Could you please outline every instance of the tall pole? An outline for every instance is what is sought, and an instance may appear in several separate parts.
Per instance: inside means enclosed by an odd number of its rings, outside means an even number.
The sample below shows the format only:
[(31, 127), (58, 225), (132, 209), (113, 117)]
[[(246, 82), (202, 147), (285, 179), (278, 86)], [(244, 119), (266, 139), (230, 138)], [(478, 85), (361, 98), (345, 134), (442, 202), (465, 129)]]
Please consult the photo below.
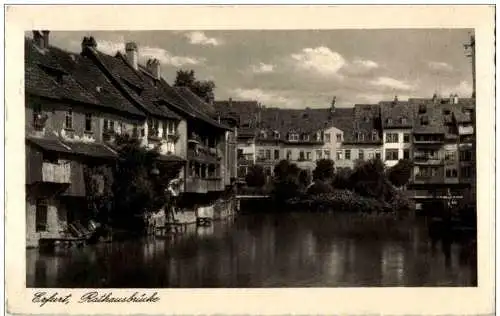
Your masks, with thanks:
[(472, 70), (473, 87), (472, 94), (472, 98), (474, 103), (472, 111), (470, 114), (471, 116), (473, 130), (472, 153), (473, 165), (472, 170), (472, 175), (473, 179), (472, 184), (472, 190), (473, 198), (476, 199), (476, 185), (477, 181), (476, 164), (477, 163), (476, 156), (477, 158), (476, 149), (476, 88), (476, 69), (475, 46), (475, 36), (471, 33), (469, 42), (464, 44), (464, 49), (465, 47), (467, 57), (471, 58)]
[(466, 56), (470, 58), (471, 58), (472, 68), (473, 89), (472, 94), (472, 98), (474, 98), (475, 100), (476, 94), (476, 68), (475, 47), (475, 36), (471, 34), (469, 42), (464, 44), (464, 48), (466, 49)]

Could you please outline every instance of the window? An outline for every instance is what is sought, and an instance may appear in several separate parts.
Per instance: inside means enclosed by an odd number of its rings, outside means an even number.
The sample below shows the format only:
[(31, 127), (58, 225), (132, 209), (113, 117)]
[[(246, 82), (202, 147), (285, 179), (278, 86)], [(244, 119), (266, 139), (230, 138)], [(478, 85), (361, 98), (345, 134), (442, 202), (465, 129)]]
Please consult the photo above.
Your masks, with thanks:
[(468, 150), (464, 150), (460, 151), (460, 161), (472, 161), (472, 151)]
[(346, 160), (350, 160), (351, 158), (351, 150), (347, 149), (345, 151), (345, 158)]
[(330, 154), (330, 150), (324, 150), (324, 158), (327, 159), (331, 159), (330, 156), (331, 158)]
[(289, 134), (289, 138), (288, 136), (289, 141), (298, 141), (298, 134), (293, 133)]
[(276, 139), (280, 139), (280, 133), (276, 131), (275, 130), (274, 137)]
[(92, 130), (92, 114), (88, 113), (86, 113), (85, 116), (85, 131), (87, 132), (91, 132)]
[(240, 159), (244, 157), (243, 154), (243, 149), (237, 149), (237, 155), (238, 159)]
[(265, 139), (266, 137), (267, 139), (267, 135), (265, 131), (261, 131), (260, 133), (260, 137)]
[(292, 158), (292, 151), (291, 150), (287, 150), (286, 155), (286, 159), (289, 160)]
[(274, 151), (274, 158), (275, 160), (279, 160), (280, 158), (280, 151), (276, 149)]
[(322, 152), (323, 154), (322, 150), (316, 150), (316, 160), (318, 160), (322, 159)]
[(305, 151), (300, 151), (299, 154), (299, 160), (304, 160), (305, 159), (304, 152)]
[(410, 143), (410, 134), (408, 133), (404, 133), (403, 138), (403, 142), (406, 143)]
[(391, 125), (392, 123), (392, 119), (390, 118), (389, 117), (386, 121), (387, 125)]
[(406, 125), (407, 123), (407, 119), (405, 118), (401, 118), (400, 121), (401, 125)]
[(386, 143), (398, 143), (398, 133), (387, 133), (386, 136)]
[(258, 151), (258, 157), (262, 159), (265, 157), (265, 151), (262, 149)]
[(403, 159), (410, 159), (410, 150), (408, 149), (404, 149), (403, 152)]
[(376, 141), (378, 138), (378, 134), (375, 130), (373, 133), (372, 131), (372, 141)]
[(336, 153), (336, 159), (338, 160), (342, 160), (343, 158), (343, 154), (342, 150), (338, 150)]
[(337, 132), (336, 137), (337, 142), (342, 142), (342, 134), (338, 133)]
[(271, 150), (266, 150), (265, 158), (268, 160), (272, 159), (271, 158)]
[(445, 154), (445, 160), (451, 161), (455, 161), (456, 159), (456, 151), (446, 151)]
[(388, 160), (399, 160), (398, 149), (386, 149), (385, 154), (385, 159)]
[(426, 116), (422, 116), (420, 119), (421, 126), (422, 125), (428, 125), (429, 121), (428, 117)]
[(310, 152), (306, 152), (306, 160), (312, 160), (312, 153)]
[(308, 134), (303, 134), (302, 136), (302, 140), (307, 141), (309, 141), (310, 138)]
[(36, 204), (35, 223), (36, 221), (36, 232), (40, 232), (47, 231), (47, 201), (44, 199), (37, 199)]
[(445, 172), (445, 176), (448, 178), (456, 178), (458, 175), (457, 169), (453, 168), (449, 168), (451, 169), (446, 169)]
[(360, 149), (359, 148), (358, 155), (358, 159), (363, 160), (364, 160), (364, 150)]
[(36, 130), (43, 130), (45, 123), (46, 116), (44, 116), (42, 112), (41, 105), (35, 105), (33, 111), (33, 125)]
[(465, 167), (461, 167), (460, 173), (461, 177), (467, 178), (471, 178), (472, 176), (472, 168), (469, 166), (463, 166)]
[(420, 104), (419, 107), (419, 113), (426, 113), (426, 105), (424, 104)]
[(70, 109), (66, 112), (65, 117), (65, 128), (68, 129), (72, 129), (73, 127), (73, 114), (71, 109)]
[(324, 134), (325, 138), (325, 142), (329, 143), (331, 141), (330, 134), (331, 133), (326, 133)]
[(110, 132), (114, 132), (115, 128), (113, 119), (112, 121), (111, 119), (109, 122), (109, 130)]
[(364, 133), (359, 132), (357, 136), (358, 140), (359, 141), (363, 141), (365, 140), (365, 136)]
[(375, 154), (375, 158), (377, 159), (381, 159), (381, 152), (380, 151), (376, 151)]

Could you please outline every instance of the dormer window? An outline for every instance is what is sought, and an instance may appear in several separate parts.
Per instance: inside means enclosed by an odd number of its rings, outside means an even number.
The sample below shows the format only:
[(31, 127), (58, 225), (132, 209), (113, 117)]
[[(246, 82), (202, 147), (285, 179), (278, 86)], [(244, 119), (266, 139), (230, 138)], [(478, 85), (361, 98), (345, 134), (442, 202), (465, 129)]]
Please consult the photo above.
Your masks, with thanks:
[(389, 117), (386, 121), (387, 124), (390, 125), (392, 124), (392, 119), (390, 118)]
[(303, 134), (302, 136), (302, 140), (305, 141), (309, 141), (310, 137), (308, 134)]
[(420, 104), (419, 107), (419, 113), (426, 113), (426, 111), (427, 109), (425, 104)]
[(267, 135), (265, 131), (260, 131), (260, 137), (265, 139), (266, 137), (267, 139)]
[(288, 140), (291, 141), (298, 141), (298, 134), (294, 133), (290, 133), (288, 136)]
[(422, 116), (420, 119), (421, 126), (422, 125), (428, 125), (429, 121), (427, 116)]
[(278, 131), (274, 131), (274, 138), (276, 139), (280, 139), (280, 133)]
[(449, 115), (451, 113), (449, 109), (443, 109), (443, 114), (445, 115)]
[(407, 123), (407, 119), (403, 117), (404, 118), (400, 118), (400, 121), (401, 125), (406, 125)]
[(378, 138), (378, 133), (375, 131), (373, 131), (372, 134), (372, 141), (376, 141)]
[(368, 118), (370, 117), (366, 116), (364, 118), (364, 122), (368, 123), (370, 119)]

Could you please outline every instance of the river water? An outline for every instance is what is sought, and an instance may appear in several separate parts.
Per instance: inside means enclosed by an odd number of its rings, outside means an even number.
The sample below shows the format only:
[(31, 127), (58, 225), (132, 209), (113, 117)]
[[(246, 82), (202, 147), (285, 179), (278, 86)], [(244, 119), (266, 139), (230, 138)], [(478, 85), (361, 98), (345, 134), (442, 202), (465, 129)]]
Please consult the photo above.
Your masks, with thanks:
[(265, 214), (242, 215), (214, 223), (211, 227), (190, 226), (185, 235), (175, 238), (159, 237), (140, 240), (99, 244), (65, 250), (57, 250), (47, 253), (34, 249), (27, 249), (27, 287), (94, 288), (203, 288), (226, 287), (338, 287), (383, 286), (477, 286), (477, 272), (474, 244), (468, 241), (454, 242), (447, 248), (438, 243), (434, 245), (429, 239), (425, 226), (418, 221), (401, 236), (388, 234), (380, 238), (358, 232), (356, 226), (340, 225), (337, 217), (330, 214)]

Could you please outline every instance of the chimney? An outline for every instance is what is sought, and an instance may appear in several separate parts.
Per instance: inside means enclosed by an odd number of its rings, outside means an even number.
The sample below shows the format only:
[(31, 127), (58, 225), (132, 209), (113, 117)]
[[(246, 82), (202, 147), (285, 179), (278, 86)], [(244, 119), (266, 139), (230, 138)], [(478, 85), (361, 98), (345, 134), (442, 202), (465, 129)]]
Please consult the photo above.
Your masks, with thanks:
[(398, 101), (398, 97), (396, 94), (394, 97), (394, 103), (397, 103)]
[(138, 70), (138, 47), (136, 43), (134, 42), (129, 42), (125, 44), (126, 54), (126, 58), (129, 63), (133, 68), (133, 69)]
[(333, 113), (335, 112), (336, 96), (334, 96), (331, 102), (331, 105), (330, 112)]
[(97, 47), (97, 43), (94, 38), (95, 37), (89, 36), (91, 37), (84, 37), (81, 44), (82, 52), (82, 53), (87, 49), (96, 49)]
[[(150, 59), (147, 61), (146, 68), (148, 72), (152, 75), (158, 80), (161, 78), (160, 63), (155, 57), (154, 59)], [(128, 57), (128, 52), (127, 55)]]
[(454, 104), (454, 95), (450, 93), (449, 98), (449, 102), (450, 104)]
[(49, 37), (50, 31), (46, 30), (42, 30), (44, 31), (33, 31), (33, 38), (35, 43), (39, 48), (44, 49), (48, 48), (49, 46)]
[(459, 100), (459, 98), (458, 94), (455, 94), (453, 97), (453, 104), (458, 104)]
[(231, 96), (228, 100), (228, 104), (230, 108), (232, 105), (232, 99)]

